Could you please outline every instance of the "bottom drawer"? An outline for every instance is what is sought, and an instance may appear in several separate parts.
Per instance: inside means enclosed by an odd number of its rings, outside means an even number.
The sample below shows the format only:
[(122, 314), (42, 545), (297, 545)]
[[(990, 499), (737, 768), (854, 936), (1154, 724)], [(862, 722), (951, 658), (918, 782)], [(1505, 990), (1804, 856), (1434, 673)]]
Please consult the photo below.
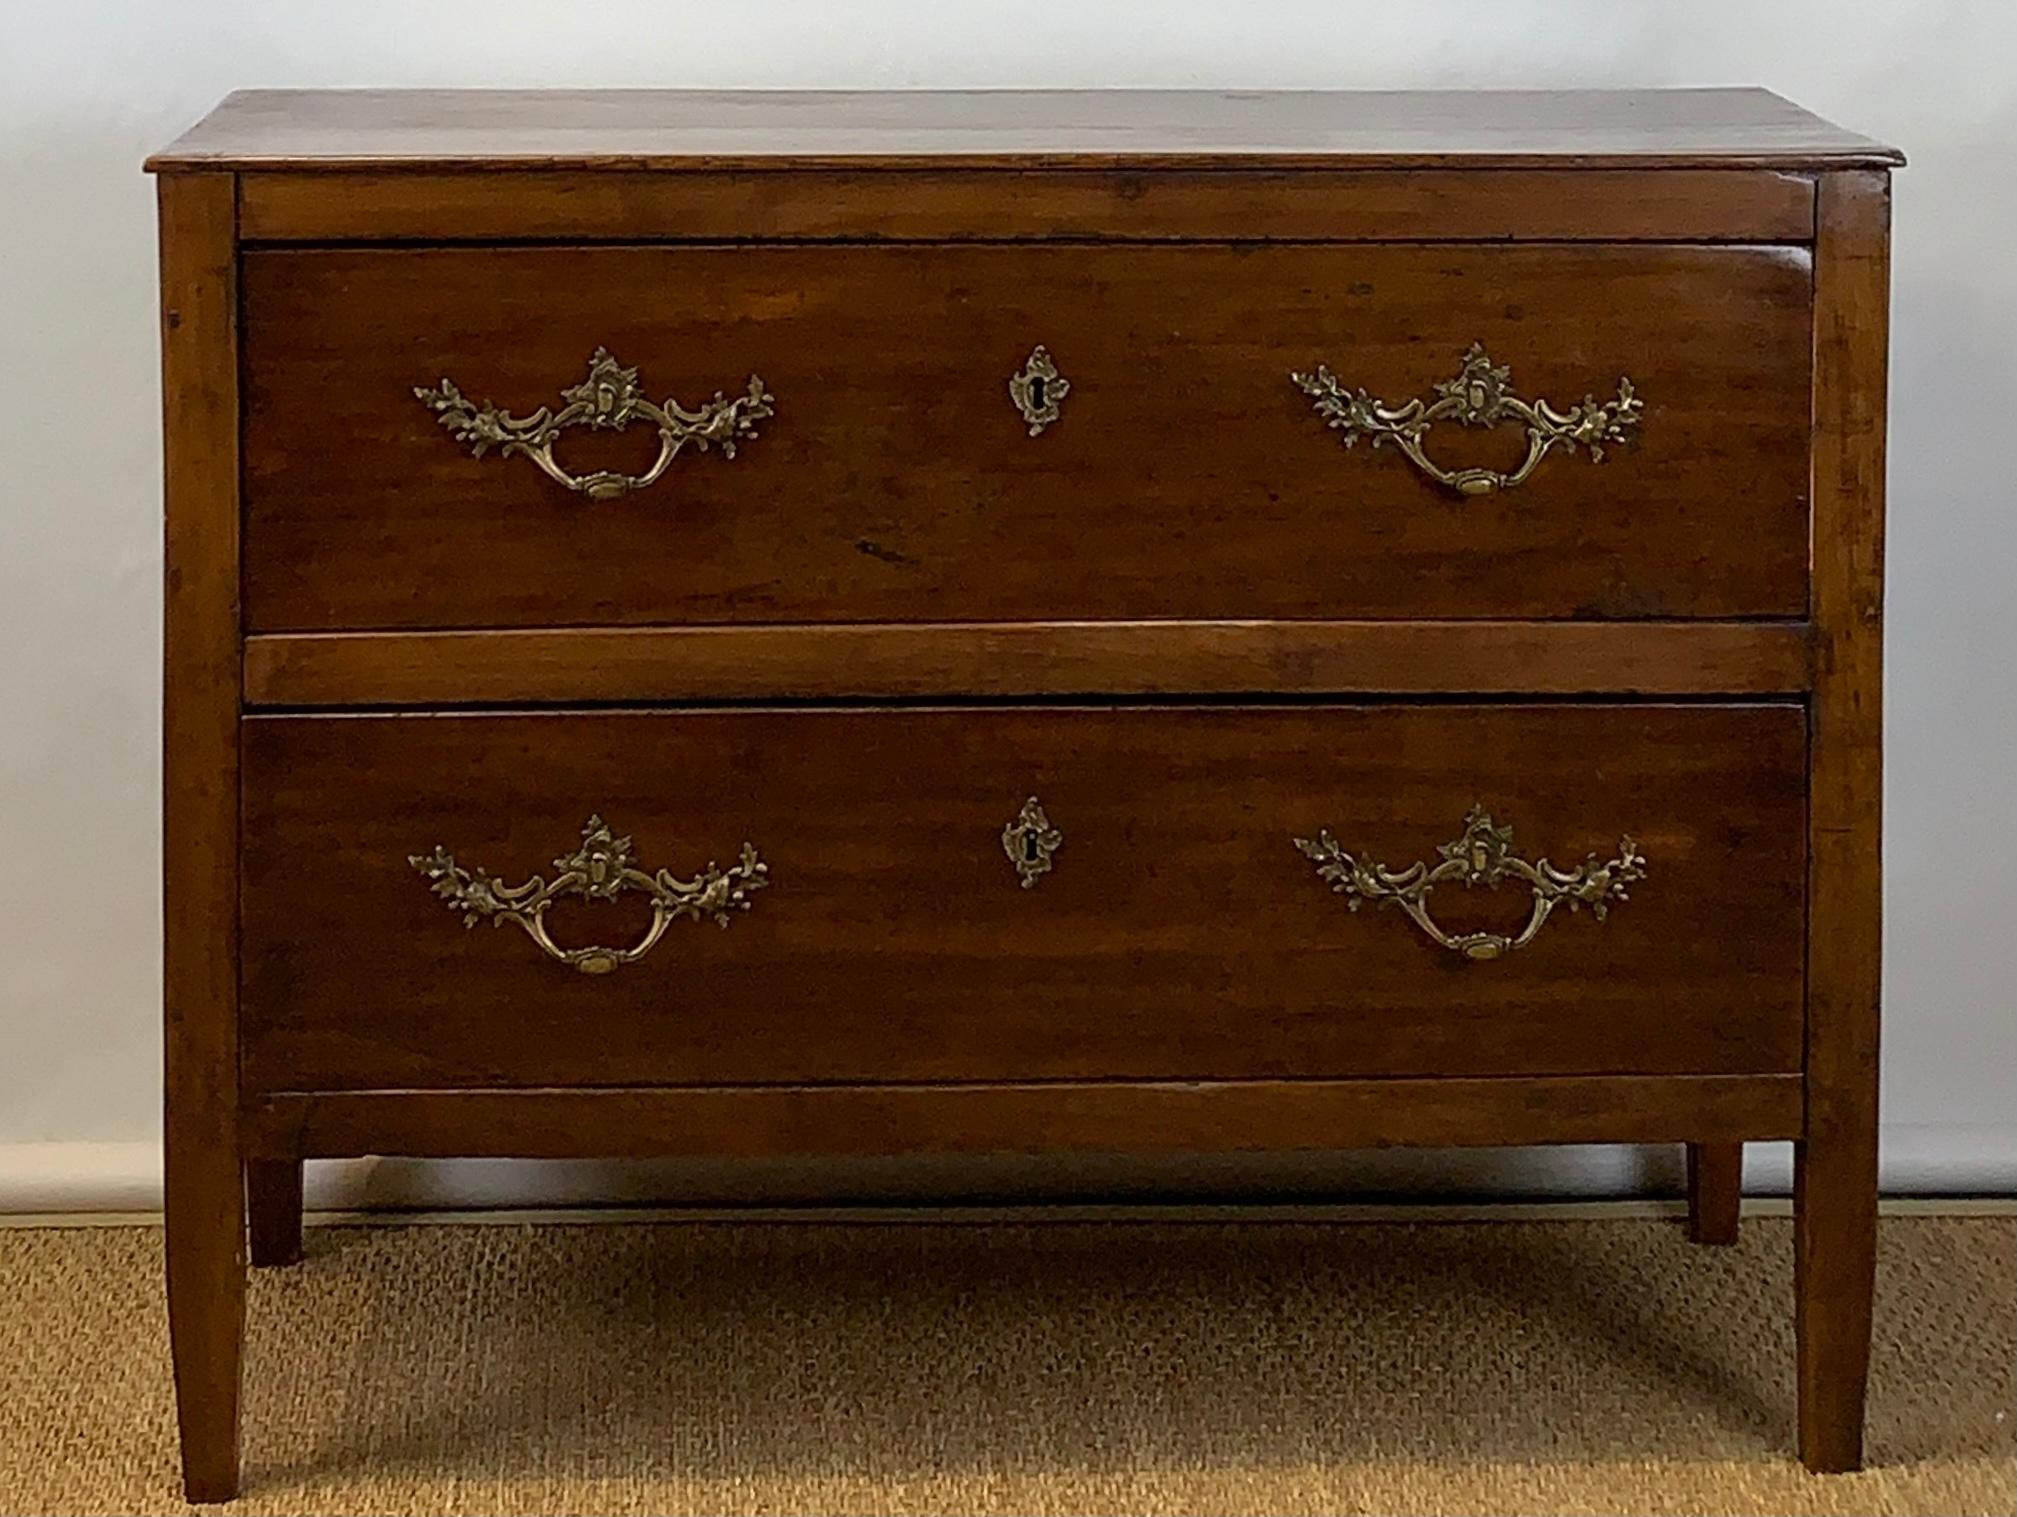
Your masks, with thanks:
[(243, 1069), (251, 1090), (613, 1084), (1774, 1072), (1798, 1069), (1802, 1045), (1805, 721), (1797, 705), (1344, 706), (774, 711), (255, 717), (244, 726)]

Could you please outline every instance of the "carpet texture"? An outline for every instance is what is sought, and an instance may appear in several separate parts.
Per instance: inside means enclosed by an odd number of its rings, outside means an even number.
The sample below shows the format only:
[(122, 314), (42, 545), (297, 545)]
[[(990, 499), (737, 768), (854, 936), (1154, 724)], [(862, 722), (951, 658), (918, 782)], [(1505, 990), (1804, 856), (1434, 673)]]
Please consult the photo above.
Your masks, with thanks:
[[(712, 1224), (374, 1227), (313, 1229), (304, 1266), (254, 1276), (246, 1376), (245, 1513), (2012, 1513), (2017, 1499), (2017, 1220), (1895, 1217), (1883, 1223), (1868, 1472), (1812, 1478), (1794, 1463), (1789, 1223), (1748, 1218), (1735, 1249), (1695, 1249), (1668, 1222), (1396, 1223)], [(179, 1511), (156, 1230), (0, 1230), (0, 1512)]]

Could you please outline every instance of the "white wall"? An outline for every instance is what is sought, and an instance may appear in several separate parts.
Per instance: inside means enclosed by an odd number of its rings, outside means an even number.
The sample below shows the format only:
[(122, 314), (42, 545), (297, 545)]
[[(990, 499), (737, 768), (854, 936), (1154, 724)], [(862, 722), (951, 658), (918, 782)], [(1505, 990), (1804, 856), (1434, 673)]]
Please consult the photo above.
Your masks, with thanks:
[[(293, 4), (262, 0), (5, 0), (0, 28), (0, 690), (0, 1203), (141, 1204), (153, 1193), (157, 1091), (158, 416), (151, 191), (138, 162), (234, 86), (438, 85), (1511, 87), (1765, 83), (1850, 127), (1903, 144), (1913, 159), (1897, 186), (1889, 739), (1887, 1177), (1893, 1187), (2017, 1188), (2017, 1027), (2000, 952), (2017, 926), (2012, 648), (2017, 646), (2012, 354), (2017, 354), (2017, 7), (2004, 0), (1704, 0), (1667, 4), (1621, 0), (1272, 0), (1118, 0), (1058, 7), (975, 0), (773, 0), (701, 6), (642, 0)], [(1672, 1183), (1672, 1162), (1601, 1155), (1363, 1163), (1303, 1178), (1602, 1189)], [(536, 1180), (491, 1167), (425, 1175), (395, 1165), (346, 1175), (373, 1195), (503, 1193)], [(570, 1194), (596, 1191), (602, 1171), (566, 1170)], [(1763, 1154), (1755, 1178), (1783, 1176), (1783, 1155)]]

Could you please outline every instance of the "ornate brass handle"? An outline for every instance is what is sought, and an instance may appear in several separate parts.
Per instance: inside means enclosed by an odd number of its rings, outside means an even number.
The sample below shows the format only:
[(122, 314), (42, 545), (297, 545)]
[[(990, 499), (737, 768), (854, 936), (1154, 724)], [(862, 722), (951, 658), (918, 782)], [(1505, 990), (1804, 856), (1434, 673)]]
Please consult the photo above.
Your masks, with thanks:
[[(416, 387), (413, 394), (435, 413), (439, 424), (480, 459), (494, 445), (502, 456), (523, 455), (561, 485), (595, 500), (612, 500), (655, 483), (686, 444), (704, 450), (718, 443), (725, 458), (734, 459), (739, 440), (756, 436), (756, 421), (773, 416), (773, 398), (758, 377), (751, 374), (746, 392), (729, 401), (719, 392), (698, 410), (689, 412), (672, 399), (656, 404), (642, 394), (636, 369), (622, 367), (603, 347), (595, 350), (586, 381), (562, 391), (563, 406), (558, 412), (545, 405), (525, 417), (514, 417), (489, 402), (474, 406), (448, 378), (434, 388)], [(639, 419), (657, 428), (661, 447), (656, 461), (641, 476), (606, 470), (576, 476), (557, 463), (552, 448), (562, 432), (578, 425), (600, 430), (621, 430)]]
[[(1390, 441), (1429, 478), (1468, 497), (1521, 485), (1556, 444), (1587, 448), (1593, 462), (1604, 459), (1604, 443), (1623, 443), (1637, 425), (1644, 406), (1629, 378), (1620, 378), (1616, 398), (1599, 404), (1593, 397), (1562, 411), (1546, 400), (1527, 401), (1509, 391), (1510, 367), (1494, 365), (1480, 343), (1472, 344), (1457, 377), (1434, 385), (1435, 401), (1411, 400), (1399, 407), (1390, 407), (1361, 388), (1349, 389), (1322, 364), (1313, 373), (1292, 371), (1291, 380), (1312, 399), (1316, 413), (1352, 447), (1360, 435), (1369, 436), (1375, 449)], [(1445, 469), (1429, 459), (1424, 449), (1424, 438), (1435, 423), (1448, 418), (1466, 426), (1491, 426), (1510, 419), (1525, 425), (1529, 451), (1511, 473), (1484, 468)]]
[[(1627, 899), (1627, 884), (1644, 878), (1646, 861), (1628, 835), (1620, 840), (1618, 857), (1601, 864), (1593, 853), (1575, 871), (1560, 870), (1544, 859), (1532, 864), (1511, 854), (1512, 828), (1495, 826), (1482, 806), (1472, 807), (1460, 838), (1437, 847), (1442, 861), (1432, 866), (1419, 861), (1400, 871), (1364, 862), (1343, 851), (1328, 829), (1314, 839), (1294, 838), (1295, 846), (1317, 865), (1317, 872), (1356, 911), (1363, 900), (1397, 905), (1436, 943), (1471, 960), (1493, 960), (1530, 943), (1558, 904), (1566, 901), (1573, 911), (1587, 904), (1597, 921), (1606, 918), (1610, 901)], [(1515, 936), (1485, 932), (1451, 935), (1430, 917), (1427, 901), (1435, 886), (1445, 883), (1494, 887), (1507, 878), (1527, 884), (1533, 895), (1531, 918)]]
[[(743, 843), (738, 862), (726, 871), (712, 863), (692, 881), (681, 881), (663, 869), (648, 875), (632, 864), (631, 838), (616, 838), (599, 816), (590, 816), (579, 849), (553, 861), (559, 874), (550, 884), (537, 874), (521, 885), (507, 886), (480, 868), (463, 868), (446, 848), (438, 845), (432, 854), (409, 856), (409, 863), (432, 883), (433, 892), (463, 916), (466, 929), (487, 918), (494, 926), (514, 921), (551, 957), (586, 974), (601, 975), (639, 959), (655, 945), (673, 920), (710, 917), (725, 929), (734, 910), (749, 910), (749, 895), (767, 885), (767, 868), (749, 843)], [(592, 946), (565, 950), (550, 938), (543, 919), (553, 900), (565, 896), (607, 901), (626, 891), (642, 892), (653, 900), (653, 922), (638, 943), (627, 949)]]

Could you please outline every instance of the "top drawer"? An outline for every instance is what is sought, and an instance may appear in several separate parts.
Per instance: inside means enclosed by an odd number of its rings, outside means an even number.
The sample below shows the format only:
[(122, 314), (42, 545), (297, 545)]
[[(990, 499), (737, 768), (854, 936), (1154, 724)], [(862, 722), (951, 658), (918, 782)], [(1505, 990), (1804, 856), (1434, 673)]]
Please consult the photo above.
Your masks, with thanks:
[[(1413, 245), (1096, 247), (1052, 245), (260, 251), (244, 255), (244, 595), (248, 631), (674, 623), (1199, 618), (1798, 617), (1806, 610), (1810, 334), (1808, 254), (1799, 248)], [(491, 401), (518, 422), (579, 395), (583, 417), (552, 440), (550, 462), (568, 477), (647, 476), (663, 451), (659, 424), (642, 412), (615, 428), (621, 384), (583, 385), (597, 348), (636, 370), (639, 397), (696, 411), (760, 382), (770, 401), (733, 455), (687, 443), (647, 488), (593, 500), (494, 442), (477, 458), (414, 392), (449, 380), (472, 412)], [(1322, 367), (1387, 407), (1352, 418), (1366, 440), (1348, 450), (1292, 374)], [(1069, 385), (1017, 403), (1008, 384), (1041, 344)], [(1573, 433), (1598, 405), (1625, 436), (1595, 462)], [(1035, 432), (1022, 409), (1062, 395), (1056, 419)], [(1517, 484), (1464, 493), (1517, 475), (1542, 438), (1556, 439)], [(1448, 404), (1407, 444), (1416, 402)]]

